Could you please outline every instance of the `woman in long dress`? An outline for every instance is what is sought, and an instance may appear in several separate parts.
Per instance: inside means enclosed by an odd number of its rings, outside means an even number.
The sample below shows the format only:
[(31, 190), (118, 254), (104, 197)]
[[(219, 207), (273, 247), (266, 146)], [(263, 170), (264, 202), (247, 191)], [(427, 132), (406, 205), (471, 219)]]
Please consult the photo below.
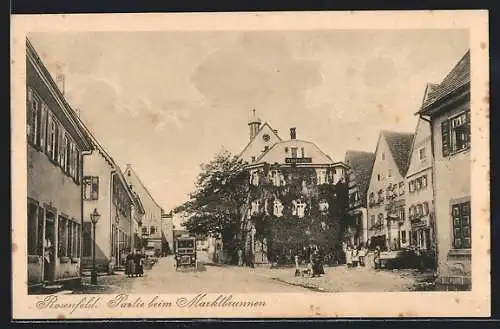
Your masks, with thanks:
[(136, 253), (135, 260), (136, 269), (135, 274), (137, 276), (141, 276), (144, 274), (143, 265), (143, 257), (142, 253)]
[(133, 251), (129, 253), (128, 254), (126, 257), (126, 264), (127, 264), (126, 268), (126, 272), (125, 274), (129, 277), (133, 277), (131, 276), (135, 275), (135, 266), (134, 253)]
[(350, 245), (347, 245), (345, 254), (346, 260), (347, 269), (352, 267), (352, 249)]

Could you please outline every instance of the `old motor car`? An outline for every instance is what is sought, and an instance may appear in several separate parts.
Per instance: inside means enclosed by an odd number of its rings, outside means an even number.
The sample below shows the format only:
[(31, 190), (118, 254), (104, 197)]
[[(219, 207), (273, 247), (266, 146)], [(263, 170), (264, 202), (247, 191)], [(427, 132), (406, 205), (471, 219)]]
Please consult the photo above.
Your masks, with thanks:
[(181, 269), (190, 268), (197, 269), (196, 244), (196, 238), (189, 236), (180, 236), (175, 242), (175, 266), (177, 271)]

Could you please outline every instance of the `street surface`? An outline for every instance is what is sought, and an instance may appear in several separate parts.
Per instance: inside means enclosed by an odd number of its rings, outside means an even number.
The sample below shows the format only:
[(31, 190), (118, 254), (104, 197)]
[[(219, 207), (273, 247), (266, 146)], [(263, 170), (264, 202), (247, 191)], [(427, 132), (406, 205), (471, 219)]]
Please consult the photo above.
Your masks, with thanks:
[(144, 277), (129, 278), (122, 273), (109, 276), (99, 276), (98, 281), (98, 286), (89, 286), (89, 278), (84, 278), (84, 284), (83, 288), (72, 293), (113, 293), (162, 294), (196, 293), (200, 292), (215, 293), (255, 293), (264, 292), (275, 293), (298, 292), (302, 293), (333, 292), (366, 292), (389, 291), (408, 291), (414, 288), (416, 283), (429, 274), (421, 274), (415, 271), (408, 270), (394, 271), (377, 271), (366, 268), (356, 268), (348, 269), (344, 266), (332, 267), (325, 268), (325, 275), (319, 278), (294, 277), (294, 268), (276, 269), (227, 266), (200, 265), (199, 272), (176, 272), (173, 263), (173, 256), (162, 258), (150, 270), (146, 270)]

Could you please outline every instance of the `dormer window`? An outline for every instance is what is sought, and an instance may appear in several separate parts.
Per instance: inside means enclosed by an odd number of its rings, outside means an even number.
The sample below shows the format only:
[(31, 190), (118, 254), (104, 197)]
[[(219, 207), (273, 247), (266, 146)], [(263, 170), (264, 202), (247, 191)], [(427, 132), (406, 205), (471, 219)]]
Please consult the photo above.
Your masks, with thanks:
[(299, 156), (297, 155), (298, 149), (296, 147), (292, 147), (291, 150), (291, 156), (292, 158), (296, 158)]
[(256, 159), (255, 156), (252, 156), (251, 159), (252, 162), (255, 162)]

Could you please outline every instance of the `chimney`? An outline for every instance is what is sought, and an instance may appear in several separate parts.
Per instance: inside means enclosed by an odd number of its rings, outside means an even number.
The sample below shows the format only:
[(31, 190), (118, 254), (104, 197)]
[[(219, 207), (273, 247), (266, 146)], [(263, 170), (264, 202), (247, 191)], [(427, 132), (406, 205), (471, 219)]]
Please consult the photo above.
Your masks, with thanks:
[(294, 127), (295, 128), (290, 128), (290, 136), (291, 140), (295, 140), (296, 138), (296, 128)]

